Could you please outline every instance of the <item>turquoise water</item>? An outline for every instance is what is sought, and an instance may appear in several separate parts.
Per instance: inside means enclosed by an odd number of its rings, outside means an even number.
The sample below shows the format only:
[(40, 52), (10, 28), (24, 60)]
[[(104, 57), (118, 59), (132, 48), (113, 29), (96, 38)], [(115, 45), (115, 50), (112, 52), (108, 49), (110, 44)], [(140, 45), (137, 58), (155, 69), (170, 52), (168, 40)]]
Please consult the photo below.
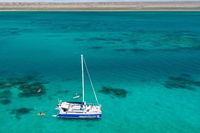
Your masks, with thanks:
[[(39, 133), (88, 132), (93, 132), (102, 133), (106, 131), (110, 133), (114, 132), (139, 133), (200, 133), (200, 127), (200, 30), (200, 12), (0, 12), (0, 19), (0, 113), (0, 132), (4, 133), (8, 132), (23, 133), (27, 132), (32, 133), (41, 132)], [(103, 116), (101, 120), (75, 120), (59, 119), (50, 117), (58, 112), (54, 109), (59, 99), (71, 101), (76, 92), (81, 93), (81, 80), (80, 57), (81, 52), (84, 54), (96, 89), (99, 100), (103, 107)], [(37, 95), (34, 90), (33, 95), (19, 88), (26, 84), (30, 84), (33, 82), (38, 83), (44, 93)], [(123, 89), (126, 95), (121, 96), (114, 93), (106, 94), (100, 91), (103, 86), (114, 88), (114, 90)], [(87, 80), (86, 85), (86, 100), (90, 103), (95, 101)], [(38, 116), (39, 111), (48, 114), (45, 116)]]

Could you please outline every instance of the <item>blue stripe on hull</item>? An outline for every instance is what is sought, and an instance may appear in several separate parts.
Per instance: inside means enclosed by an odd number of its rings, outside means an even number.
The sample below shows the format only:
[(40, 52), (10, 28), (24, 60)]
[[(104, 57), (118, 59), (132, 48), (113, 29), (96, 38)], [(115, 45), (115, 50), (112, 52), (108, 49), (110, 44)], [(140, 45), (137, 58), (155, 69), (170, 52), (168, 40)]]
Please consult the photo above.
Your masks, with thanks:
[(101, 118), (101, 114), (58, 114), (57, 117), (66, 118), (80, 118), (84, 119), (89, 118), (90, 119)]

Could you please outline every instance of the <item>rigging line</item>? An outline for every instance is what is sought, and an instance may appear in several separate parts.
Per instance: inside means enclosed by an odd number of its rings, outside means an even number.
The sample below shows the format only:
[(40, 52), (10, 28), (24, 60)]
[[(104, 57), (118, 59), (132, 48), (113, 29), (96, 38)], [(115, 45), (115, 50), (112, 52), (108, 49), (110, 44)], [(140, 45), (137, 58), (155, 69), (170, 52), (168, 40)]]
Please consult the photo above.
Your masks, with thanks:
[(93, 84), (91, 79), (90, 74), (88, 70), (86, 62), (84, 58), (83, 57), (83, 61), (85, 65), (85, 66), (88, 76), (88, 77), (90, 81), (91, 86), (95, 97), (97, 103), (99, 106), (99, 103), (95, 92)]

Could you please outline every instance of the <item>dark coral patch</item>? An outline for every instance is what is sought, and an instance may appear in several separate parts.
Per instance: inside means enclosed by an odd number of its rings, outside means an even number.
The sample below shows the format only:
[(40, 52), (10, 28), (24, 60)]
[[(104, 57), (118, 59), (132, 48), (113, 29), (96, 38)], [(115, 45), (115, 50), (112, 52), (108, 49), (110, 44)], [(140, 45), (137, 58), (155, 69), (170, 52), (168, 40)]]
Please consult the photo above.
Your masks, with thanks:
[(29, 113), (34, 109), (30, 108), (26, 108), (22, 107), (24, 108), (14, 109), (9, 113), (16, 115), (14, 116), (18, 119), (21, 119), (21, 115), (24, 115)]
[(97, 37), (93, 37), (88, 40), (93, 41), (106, 41), (108, 39), (105, 38)]
[(191, 78), (190, 75), (187, 75), (186, 74), (176, 77), (172, 76), (167, 79), (169, 80), (166, 80), (164, 86), (169, 89), (173, 89), (178, 88), (182, 89), (193, 90), (193, 91), (196, 90), (196, 87), (200, 87), (200, 81), (196, 81)]
[(104, 86), (103, 86), (101, 90), (98, 92), (105, 94), (106, 94), (117, 97), (122, 98), (126, 97), (126, 96), (128, 92), (127, 91), (123, 89), (115, 88)]
[(87, 48), (90, 48), (88, 49), (99, 50), (103, 48), (104, 47), (100, 46), (92, 46)]
[(132, 48), (128, 49), (122, 48), (117, 48), (119, 49), (115, 49), (115, 51), (120, 52), (131, 52), (140, 53), (149, 52), (151, 50), (147, 50), (140, 48)]
[(11, 103), (10, 98), (12, 94), (9, 90), (5, 90), (1, 92), (0, 93), (0, 103), (6, 105), (6, 104), (10, 104)]
[(38, 77), (38, 75), (29, 75), (25, 76), (19, 79), (19, 82), (21, 80), (23, 82), (29, 82), (36, 81)]
[(0, 92), (0, 98), (10, 98), (12, 94), (9, 90), (5, 90), (5, 91)]
[(192, 76), (186, 73), (183, 73), (182, 72), (181, 77), (190, 78)]
[(19, 85), (22, 84), (26, 83), (27, 82), (31, 82), (35, 80), (35, 78), (31, 76), (27, 76), (20, 78), (16, 78), (14, 77), (5, 79), (0, 81), (0, 87), (1, 89), (14, 87)]
[(19, 85), (25, 83), (27, 81), (22, 78), (8, 78), (7, 81), (7, 83), (11, 84), (13, 86)]
[(107, 38), (97, 37), (96, 37), (89, 38), (89, 41), (110, 41), (119, 42), (124, 41), (122, 39), (118, 38)]
[(19, 87), (19, 88), (21, 91), (18, 96), (21, 97), (26, 97), (39, 96), (44, 95), (46, 92), (46, 90), (43, 84), (39, 82), (32, 82), (34, 83), (29, 83), (21, 84)]
[(14, 28), (0, 28), (0, 32), (1, 30), (0, 35), (1, 37), (4, 36), (20, 35), (22, 33), (29, 32), (33, 31), (31, 29), (23, 28), (18, 28), (12, 27)]
[(108, 41), (116, 41), (120, 42), (124, 40), (117, 38), (108, 38)]
[(33, 110), (34, 109), (28, 108), (21, 108), (17, 109), (12, 110), (12, 112), (10, 113), (20, 115), (28, 114), (29, 112)]
[(6, 105), (6, 104), (10, 104), (12, 102), (8, 99), (2, 99), (1, 101), (0, 99), (0, 103)]
[[(16, 78), (14, 77), (1, 80), (0, 81), (0, 89), (16, 87), (18, 87), (21, 91), (21, 93), (19, 93), (19, 97), (27, 97), (36, 96), (40, 96), (46, 93), (45, 87), (44, 87), (43, 83), (37, 81), (39, 80), (35, 77), (37, 76), (28, 75), (30, 76), (19, 77), (18, 79), (18, 77)], [(6, 91), (1, 92), (0, 94), (0, 98), (8, 98), (11, 97), (7, 95), (10, 95), (10, 91), (8, 91), (8, 89), (6, 89)]]
[(13, 86), (12, 83), (11, 83), (4, 81), (0, 81), (0, 89), (2, 89), (9, 88)]
[(137, 45), (138, 44), (140, 40), (128, 40), (128, 41), (130, 44)]

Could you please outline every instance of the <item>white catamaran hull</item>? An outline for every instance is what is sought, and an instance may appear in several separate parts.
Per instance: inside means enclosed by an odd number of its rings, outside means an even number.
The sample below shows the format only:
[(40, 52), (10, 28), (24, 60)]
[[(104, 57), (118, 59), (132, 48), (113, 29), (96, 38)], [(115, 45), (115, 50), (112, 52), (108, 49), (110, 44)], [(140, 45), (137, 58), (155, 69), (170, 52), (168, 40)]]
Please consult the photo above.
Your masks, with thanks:
[(59, 115), (54, 115), (54, 117), (67, 118), (77, 118), (88, 119), (86, 118), (91, 119), (97, 119), (101, 118), (101, 114), (57, 114)]

